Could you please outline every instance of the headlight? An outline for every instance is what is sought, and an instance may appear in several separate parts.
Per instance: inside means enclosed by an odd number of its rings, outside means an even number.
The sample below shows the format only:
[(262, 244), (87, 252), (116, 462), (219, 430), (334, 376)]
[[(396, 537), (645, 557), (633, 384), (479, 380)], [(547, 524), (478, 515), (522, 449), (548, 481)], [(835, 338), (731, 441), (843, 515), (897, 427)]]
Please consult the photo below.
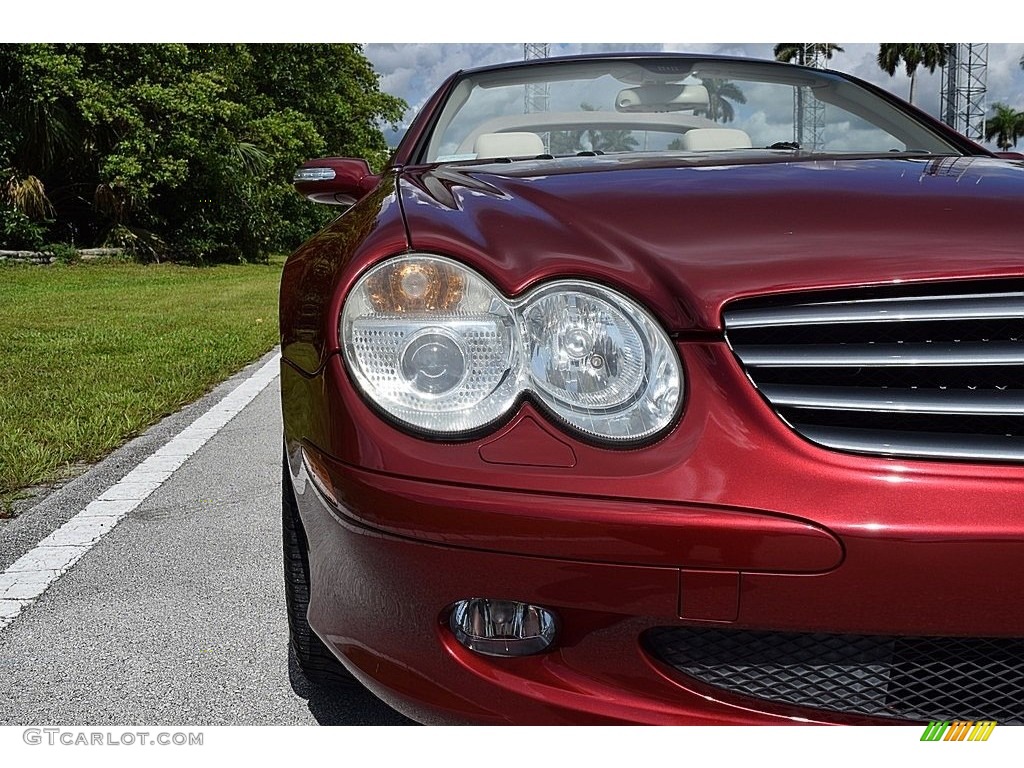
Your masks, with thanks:
[(362, 391), (390, 416), (410, 426), (437, 434), (456, 434), (474, 431), (500, 418), (512, 406), (518, 394), (517, 372), (520, 368), (514, 318), (508, 303), (483, 279), (455, 263), (434, 257), (406, 256), (380, 263), (359, 280), (346, 301), (340, 325), (346, 360)]
[(421, 431), (447, 436), (471, 433), (505, 416), (521, 394), (529, 393), (567, 426), (592, 437), (617, 442), (632, 442), (652, 436), (667, 427), (678, 413), (683, 385), (679, 361), (666, 334), (641, 306), (612, 290), (583, 281), (559, 281), (543, 285), (515, 301), (504, 297), (479, 275), (447, 258), (410, 254), (381, 262), (358, 280), (346, 301), (339, 325), (344, 357), (359, 387), (372, 402), (395, 420)]
[(681, 398), (682, 380), (680, 365), (672, 344), (660, 326), (634, 301), (603, 287), (579, 281), (561, 281), (545, 285), (525, 297), (519, 310), (521, 335), (526, 363), (526, 386), (556, 415), (576, 429), (591, 436), (618, 441), (637, 441), (661, 431), (675, 418)]

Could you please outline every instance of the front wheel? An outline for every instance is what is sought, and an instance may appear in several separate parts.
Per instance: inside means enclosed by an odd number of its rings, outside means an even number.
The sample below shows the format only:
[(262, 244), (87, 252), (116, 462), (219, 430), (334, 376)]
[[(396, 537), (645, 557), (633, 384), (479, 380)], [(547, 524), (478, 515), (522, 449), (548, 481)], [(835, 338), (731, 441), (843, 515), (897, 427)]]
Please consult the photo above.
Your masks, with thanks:
[(313, 683), (336, 685), (356, 685), (356, 680), (328, 649), (310, 627), (307, 618), (310, 595), (310, 573), (308, 557), (308, 544), (298, 511), (287, 460), (282, 461), (282, 504), (283, 558), (285, 582), (285, 591), (290, 637), (290, 647), (303, 674)]

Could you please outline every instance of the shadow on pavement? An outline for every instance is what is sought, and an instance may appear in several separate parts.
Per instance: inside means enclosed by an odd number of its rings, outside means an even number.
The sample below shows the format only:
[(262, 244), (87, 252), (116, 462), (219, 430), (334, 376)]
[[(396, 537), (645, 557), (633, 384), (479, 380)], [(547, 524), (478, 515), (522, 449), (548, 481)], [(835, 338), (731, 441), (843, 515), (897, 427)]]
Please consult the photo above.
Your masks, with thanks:
[(320, 725), (418, 725), (416, 723), (393, 710), (360, 685), (344, 686), (323, 686), (310, 682), (303, 674), (293, 656), (289, 654), (288, 665), (289, 681), (295, 694), (306, 701), (310, 712)]

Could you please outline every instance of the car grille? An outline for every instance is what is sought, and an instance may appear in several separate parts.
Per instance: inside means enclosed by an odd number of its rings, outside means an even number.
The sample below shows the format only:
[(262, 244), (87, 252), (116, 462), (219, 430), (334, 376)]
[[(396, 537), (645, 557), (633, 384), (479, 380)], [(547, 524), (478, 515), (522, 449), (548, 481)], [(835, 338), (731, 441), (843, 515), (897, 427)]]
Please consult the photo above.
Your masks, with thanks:
[(651, 655), (691, 678), (724, 691), (767, 701), (840, 713), (916, 721), (947, 720), (994, 720), (1002, 724), (1024, 724), (1024, 640), (938, 637), (900, 637), (745, 631), (661, 626), (645, 633), (644, 644)]
[(728, 341), (752, 382), (785, 422), (807, 439), (829, 448), (880, 455), (1011, 461), (1024, 461), (1024, 285), (1014, 284), (958, 286), (963, 292), (932, 288), (932, 293), (876, 293), (738, 303), (729, 307), (724, 316)]

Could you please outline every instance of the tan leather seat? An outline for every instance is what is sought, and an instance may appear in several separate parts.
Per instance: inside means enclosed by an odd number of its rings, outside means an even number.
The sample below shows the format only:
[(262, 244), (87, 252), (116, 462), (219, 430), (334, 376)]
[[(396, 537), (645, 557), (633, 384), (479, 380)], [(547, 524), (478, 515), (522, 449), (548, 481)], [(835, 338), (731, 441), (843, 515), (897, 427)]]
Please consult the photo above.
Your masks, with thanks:
[(531, 132), (507, 132), (503, 133), (488, 133), (478, 136), (473, 147), (477, 158), (523, 157), (533, 157), (544, 153), (545, 149), (542, 140), (539, 135)]
[(696, 128), (684, 133), (680, 143), (683, 150), (694, 151), (738, 149), (752, 148), (751, 138), (743, 130), (728, 128)]

